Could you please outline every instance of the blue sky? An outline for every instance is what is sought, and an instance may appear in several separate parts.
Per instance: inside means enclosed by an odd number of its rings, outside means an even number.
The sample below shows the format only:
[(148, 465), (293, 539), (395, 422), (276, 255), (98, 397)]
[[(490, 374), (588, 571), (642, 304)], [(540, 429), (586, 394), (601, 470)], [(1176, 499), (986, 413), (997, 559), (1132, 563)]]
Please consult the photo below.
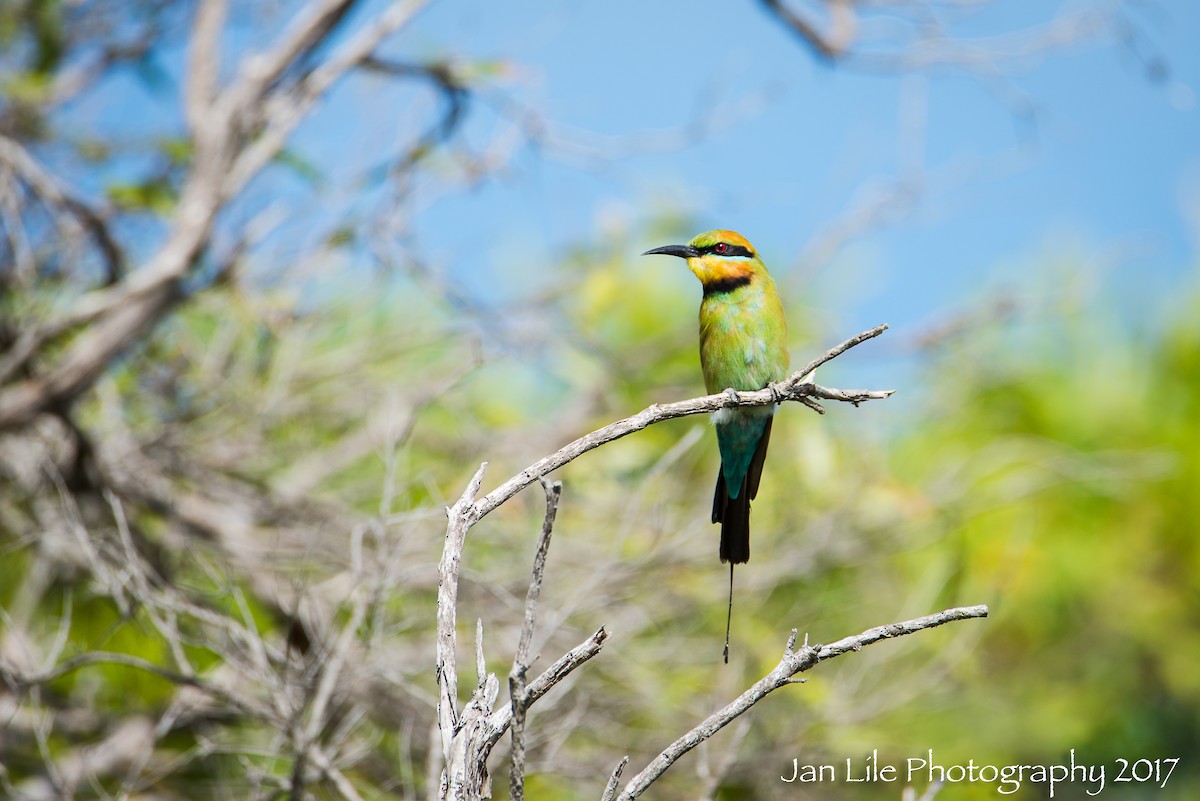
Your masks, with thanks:
[[(753, 1), (499, 3), (465, 0), (433, 3), (390, 47), (406, 59), (447, 56), (503, 65), (500, 78), (473, 103), (461, 139), (480, 152), (512, 132), (497, 108), (514, 99), (579, 143), (625, 153), (618, 159), (584, 160), (556, 150), (517, 145), (499, 172), (468, 191), (450, 193), (421, 207), (412, 228), (434, 265), (483, 300), (519, 291), (552, 272), (565, 246), (616, 236), (629, 237), (630, 258), (663, 241), (643, 241), (643, 224), (667, 212), (686, 214), (697, 226), (739, 229), (758, 246), (788, 297), (825, 310), (827, 325), (844, 334), (884, 321), (910, 328), (937, 321), (996, 287), (1041, 289), (1056, 262), (1077, 262), (1095, 268), (1135, 316), (1194, 275), (1200, 190), (1200, 3), (1182, 0), (1148, 2), (995, 0), (961, 19), (952, 30), (963, 37), (1004, 35), (1043, 22), (1064, 9), (1117, 8), (1137, 36), (1135, 48), (1109, 34), (1003, 66), (1005, 74), (1037, 111), (1034, 123), (1025, 122), (1009, 103), (968, 74), (865, 73), (822, 64)], [(426, 90), (363, 77), (346, 81), (296, 137), (292, 147), (336, 179), (379, 162), (426, 125), (433, 100)], [(152, 119), (181, 131), (177, 88), (149, 90), (128, 74), (73, 112), (73, 125), (145, 131)], [(313, 198), (292, 176), (261, 178), (258, 204), (282, 198), (292, 203), (297, 236), (285, 235), (281, 249), (298, 251), (314, 217), (364, 202), (352, 184)], [(813, 256), (813, 248), (849, 213), (900, 185), (912, 190), (900, 213), (851, 230), (837, 249)], [(272, 39), (279, 29), (239, 6), (229, 36), (230, 45)], [(179, 79), (184, 53), (176, 49), (165, 54), (166, 75)], [(671, 141), (700, 119), (710, 125), (695, 141)], [(1162, 59), (1167, 77), (1151, 81), (1146, 59)], [(680, 270), (680, 291), (699, 291)]]
[[(815, 292), (848, 329), (886, 320), (903, 325), (935, 318), (978, 294), (982, 286), (1027, 284), (1046, 258), (1106, 262), (1109, 278), (1146, 299), (1179, 284), (1191, 272), (1200, 181), (1200, 4), (1178, 0), (1140, 5), (1129, 19), (1139, 34), (1139, 50), (1166, 63), (1167, 79), (1151, 81), (1145, 61), (1109, 35), (1006, 67), (1006, 73), (1038, 110), (1036, 124), (1023, 123), (1010, 105), (966, 74), (930, 76), (855, 72), (821, 64), (753, 3), (435, 3), (408, 33), (404, 47), (436, 53), (450, 49), (515, 65), (505, 90), (561, 125), (606, 136), (633, 149), (647, 131), (674, 130), (710, 113), (720, 125), (697, 143), (581, 169), (551, 156), (524, 151), (502, 178), (426, 211), (424, 240), (454, 270), (484, 285), (507, 269), (506, 255), (519, 248), (524, 260), (552, 271), (556, 249), (570, 242), (598, 238), (613, 223), (637, 230), (638, 221), (668, 209), (689, 213), (700, 227), (731, 227), (751, 237), (790, 292)], [(815, 265), (797, 263), (807, 244), (871, 194), (913, 174), (926, 176), (904, 216), (857, 232), (831, 260)], [(957, 28), (966, 36), (1005, 33), (1048, 19), (1058, 3), (1002, 0)], [(476, 110), (467, 137), (481, 143), (495, 132), (493, 115)], [(663, 243), (635, 241), (635, 249)]]

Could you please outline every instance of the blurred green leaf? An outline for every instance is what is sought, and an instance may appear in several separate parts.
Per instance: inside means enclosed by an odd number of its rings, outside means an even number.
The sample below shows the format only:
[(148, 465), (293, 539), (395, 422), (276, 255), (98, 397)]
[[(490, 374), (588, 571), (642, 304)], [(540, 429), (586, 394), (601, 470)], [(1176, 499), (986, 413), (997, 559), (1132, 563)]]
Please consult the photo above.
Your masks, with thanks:
[(176, 189), (166, 177), (160, 177), (137, 183), (121, 183), (109, 185), (106, 191), (108, 198), (119, 207), (133, 211), (147, 211), (163, 216), (168, 215), (174, 209), (177, 199)]

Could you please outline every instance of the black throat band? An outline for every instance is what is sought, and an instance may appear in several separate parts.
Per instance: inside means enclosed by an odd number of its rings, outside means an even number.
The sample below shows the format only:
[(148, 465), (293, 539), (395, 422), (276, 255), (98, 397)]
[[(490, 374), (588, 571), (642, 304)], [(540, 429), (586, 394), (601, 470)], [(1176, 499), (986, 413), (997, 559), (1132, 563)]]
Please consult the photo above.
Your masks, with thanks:
[(703, 293), (704, 297), (717, 294), (726, 294), (751, 283), (752, 279), (751, 275), (747, 274), (741, 274), (722, 278), (712, 282), (705, 283), (703, 286)]

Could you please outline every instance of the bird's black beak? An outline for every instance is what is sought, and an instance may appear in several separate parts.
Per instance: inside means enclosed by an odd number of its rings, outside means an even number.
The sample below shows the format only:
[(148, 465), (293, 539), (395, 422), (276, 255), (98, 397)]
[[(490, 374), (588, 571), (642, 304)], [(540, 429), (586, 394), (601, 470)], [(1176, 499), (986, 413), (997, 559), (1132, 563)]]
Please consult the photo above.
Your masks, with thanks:
[(668, 245), (649, 250), (641, 255), (669, 255), (684, 258), (693, 258), (701, 256), (700, 250), (689, 245)]

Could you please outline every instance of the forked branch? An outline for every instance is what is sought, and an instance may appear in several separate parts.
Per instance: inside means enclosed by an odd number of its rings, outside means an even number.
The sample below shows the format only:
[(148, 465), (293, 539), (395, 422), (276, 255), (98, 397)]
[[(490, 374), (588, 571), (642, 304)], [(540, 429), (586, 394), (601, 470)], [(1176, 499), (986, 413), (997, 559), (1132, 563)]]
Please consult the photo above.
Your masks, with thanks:
[(988, 617), (987, 605), (946, 609), (938, 613), (889, 625), (872, 628), (860, 634), (844, 638), (828, 645), (803, 645), (796, 650), (797, 629), (792, 630), (783, 657), (775, 668), (736, 699), (706, 719), (666, 748), (644, 769), (628, 781), (618, 797), (610, 793), (616, 782), (610, 782), (603, 801), (629, 801), (639, 796), (678, 759), (717, 732), (771, 692), (795, 681), (794, 676), (810, 669), (819, 663), (883, 640), (902, 636), (960, 620)]
[[(525, 680), (537, 601), (558, 500), (559, 485), (546, 484), (543, 476), (595, 448), (664, 420), (714, 411), (731, 406), (760, 406), (793, 400), (823, 412), (816, 398), (858, 403), (891, 395), (891, 390), (843, 390), (821, 387), (811, 382), (813, 371), (851, 348), (884, 332), (888, 327), (882, 324), (845, 341), (816, 358), (782, 382), (757, 391), (724, 393), (667, 404), (656, 404), (636, 414), (585, 435), (525, 469), (477, 501), (487, 463), (481, 465), (458, 500), (447, 509), (448, 523), (439, 572), (437, 633), (438, 724), (444, 761), (441, 798), (475, 798), (489, 792), (486, 761), (493, 747), (510, 725), (513, 731), (512, 798), (523, 798), (524, 716), (530, 706), (570, 672), (598, 653), (608, 635), (603, 627), (527, 685)], [(546, 512), (527, 598), (524, 625), (510, 677), (510, 704), (493, 711), (497, 683), (494, 675), (481, 676), (479, 685), (461, 714), (456, 659), (456, 612), (462, 555), (468, 533), (478, 521), (535, 481), (542, 481), (547, 493)], [(797, 662), (779, 684), (761, 691), (733, 713), (730, 720), (803, 667)], [(695, 742), (667, 760), (658, 773), (693, 746)], [(812, 651), (813, 663), (836, 654)], [(790, 646), (787, 659), (797, 659)], [(807, 660), (810, 649), (799, 652)]]
[(546, 496), (546, 506), (542, 530), (535, 554), (531, 579), (527, 593), (523, 624), (518, 646), (509, 678), (510, 702), (512, 713), (512, 744), (510, 764), (510, 801), (524, 801), (525, 751), (525, 719), (530, 697), (526, 683), (527, 672), (531, 662), (530, 650), (536, 618), (537, 607), (544, 575), (545, 565), (562, 488), (561, 482), (548, 482), (543, 479), (542, 483)]

